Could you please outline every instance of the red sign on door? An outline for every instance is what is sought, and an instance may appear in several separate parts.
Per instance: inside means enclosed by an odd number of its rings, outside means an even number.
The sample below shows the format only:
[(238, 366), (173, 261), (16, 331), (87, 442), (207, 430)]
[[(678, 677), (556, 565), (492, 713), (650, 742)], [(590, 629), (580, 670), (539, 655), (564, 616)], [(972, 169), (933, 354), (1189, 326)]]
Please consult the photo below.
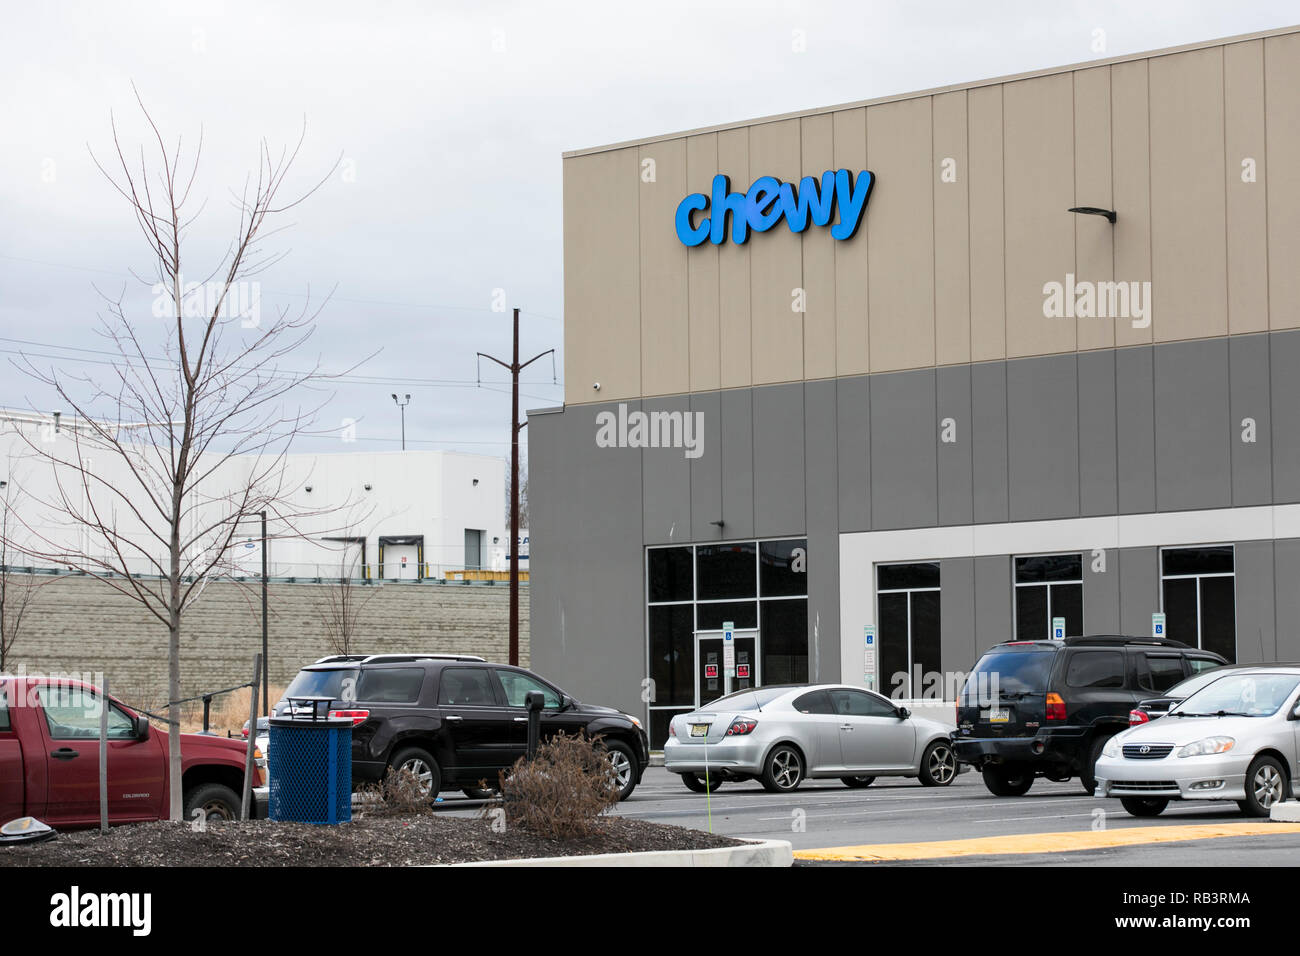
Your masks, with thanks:
[(737, 678), (750, 678), (750, 666), (747, 664), (739, 664), (737, 667)]
[(718, 668), (716, 664), (706, 664), (706, 669), (705, 676), (709, 679), (716, 679), (718, 675)]

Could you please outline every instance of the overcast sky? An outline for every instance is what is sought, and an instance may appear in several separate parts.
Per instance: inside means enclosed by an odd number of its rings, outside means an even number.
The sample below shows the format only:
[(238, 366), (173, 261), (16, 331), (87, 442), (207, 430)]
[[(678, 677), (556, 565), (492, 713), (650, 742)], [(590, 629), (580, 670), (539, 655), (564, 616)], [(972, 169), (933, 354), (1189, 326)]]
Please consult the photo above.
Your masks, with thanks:
[[(390, 392), (408, 393), (407, 447), (508, 454), (508, 375), (487, 363), (477, 389), (475, 351), (509, 357), (510, 314), (491, 311), (493, 289), (524, 311), (523, 357), (563, 344), (561, 151), (1286, 26), (1300, 18), (1294, 2), (862, 2), (534, 2), (74, 3), (8, 3), (0, 47), (4, 76), (0, 136), (0, 406), (52, 408), (55, 399), (8, 364), (18, 350), (68, 371), (103, 371), (103, 342), (92, 335), (104, 293), (122, 291), (141, 323), (151, 323), (149, 291), (129, 276), (150, 269), (147, 249), (127, 208), (90, 162), (111, 150), (110, 111), (126, 145), (146, 142), (132, 82), (166, 135), (205, 144), (197, 194), (209, 204), (193, 231), (191, 276), (198, 280), (228, 241), (234, 221), (227, 194), (255, 165), (260, 137), (276, 146), (295, 141), (305, 119), (307, 136), (290, 188), (303, 188), (343, 163), (270, 244), (290, 255), (261, 279), (263, 312), (335, 290), (302, 363), (339, 371), (376, 352), (352, 377), (334, 384), (322, 425), (358, 418), (356, 446), (313, 438), (301, 450), (397, 449), (400, 423)], [(563, 394), (544, 359), (525, 372), (524, 408), (559, 405)], [(806, 36), (806, 53), (791, 51), (794, 30)], [(1105, 53), (1092, 50), (1098, 29), (1104, 31)]]

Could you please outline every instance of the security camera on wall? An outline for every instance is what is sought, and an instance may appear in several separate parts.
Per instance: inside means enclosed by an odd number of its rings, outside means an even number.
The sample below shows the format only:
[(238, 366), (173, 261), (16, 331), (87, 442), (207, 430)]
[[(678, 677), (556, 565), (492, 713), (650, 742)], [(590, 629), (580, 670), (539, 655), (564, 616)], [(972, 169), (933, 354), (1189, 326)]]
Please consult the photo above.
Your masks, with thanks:
[(595, 391), (599, 391), (601, 388), (601, 384), (600, 382), (596, 382), (592, 384)]

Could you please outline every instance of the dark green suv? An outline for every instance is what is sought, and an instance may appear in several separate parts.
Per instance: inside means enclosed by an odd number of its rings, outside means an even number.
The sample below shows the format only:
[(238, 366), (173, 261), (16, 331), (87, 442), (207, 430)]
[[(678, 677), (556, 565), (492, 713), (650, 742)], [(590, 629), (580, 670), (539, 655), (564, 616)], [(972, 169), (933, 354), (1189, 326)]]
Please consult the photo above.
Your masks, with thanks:
[(1093, 769), (1107, 738), (1129, 727), (1129, 711), (1142, 701), (1201, 671), (1227, 662), (1219, 655), (1170, 640), (1110, 635), (1071, 637), (1060, 640), (1012, 641), (997, 645), (985, 653), (968, 676), (957, 702), (953, 749), (958, 760), (981, 771), (987, 788), (997, 796), (1019, 796), (1029, 791), (1037, 775), (1059, 782), (1078, 775), (1086, 793), (1095, 789)]

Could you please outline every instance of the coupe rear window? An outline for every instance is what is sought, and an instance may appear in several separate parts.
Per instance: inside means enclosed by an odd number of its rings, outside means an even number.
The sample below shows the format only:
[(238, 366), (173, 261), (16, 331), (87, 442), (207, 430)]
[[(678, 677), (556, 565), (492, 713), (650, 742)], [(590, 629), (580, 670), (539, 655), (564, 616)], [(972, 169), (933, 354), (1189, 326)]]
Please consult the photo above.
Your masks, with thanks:
[(762, 707), (791, 690), (789, 686), (772, 686), (744, 690), (719, 698), (707, 706), (714, 707), (722, 703), (745, 707)]
[(996, 650), (984, 654), (968, 677), (962, 692), (963, 701), (970, 694), (1037, 694), (1046, 692), (1048, 680), (1056, 652), (1055, 648), (1040, 646), (1029, 646), (1014, 649)]

